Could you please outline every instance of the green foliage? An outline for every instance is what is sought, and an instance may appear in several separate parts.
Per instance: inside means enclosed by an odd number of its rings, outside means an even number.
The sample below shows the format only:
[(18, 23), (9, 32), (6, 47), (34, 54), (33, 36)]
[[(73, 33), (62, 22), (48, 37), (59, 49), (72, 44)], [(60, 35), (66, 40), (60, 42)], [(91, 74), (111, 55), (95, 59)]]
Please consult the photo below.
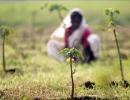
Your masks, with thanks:
[(71, 58), (78, 61), (81, 59), (81, 53), (79, 52), (80, 51), (75, 48), (69, 48), (71, 49), (67, 48), (64, 48), (64, 49), (59, 52), (64, 56), (64, 57), (68, 59), (69, 58)]
[(53, 4), (45, 3), (44, 6), (41, 7), (41, 10), (46, 9), (44, 8), (49, 8), (47, 9), (51, 12), (56, 11), (67, 11), (68, 9), (64, 6), (60, 4)]
[(7, 26), (0, 26), (0, 38), (4, 38), (6, 36), (7, 37), (13, 33), (14, 33), (14, 30), (11, 28)]
[(68, 9), (64, 6), (60, 4), (50, 4), (46, 3), (42, 8), (41, 6), (41, 10), (45, 9), (46, 8), (51, 12), (52, 12), (56, 11), (58, 15), (58, 16), (62, 22), (63, 18), (63, 17), (61, 13), (63, 11), (67, 11)]
[(73, 100), (74, 94), (74, 90), (75, 92), (74, 88), (75, 88), (74, 84), (74, 80), (73, 75), (75, 72), (75, 70), (73, 70), (73, 63), (75, 63), (75, 61), (79, 61), (79, 60), (81, 56), (79, 50), (78, 50), (75, 48), (64, 48), (63, 51), (62, 49), (60, 53), (66, 58), (68, 59), (66, 60), (69, 60), (70, 67), (71, 73), (71, 82), (72, 86), (71, 93), (71, 99)]
[(56, 10), (61, 11), (67, 11), (68, 10), (65, 6), (57, 4), (52, 4), (49, 9), (49, 11), (53, 12), (54, 11), (58, 11)]
[(115, 39), (117, 49), (119, 58), (120, 66), (121, 76), (123, 82), (124, 80), (124, 71), (122, 63), (122, 59), (119, 45), (117, 37), (116, 33), (117, 35), (116, 28), (117, 24), (118, 25), (117, 21), (117, 17), (120, 13), (119, 10), (111, 9), (113, 8), (109, 8), (105, 10), (105, 13), (108, 17), (108, 22), (109, 20), (108, 25), (113, 31), (113, 32)]
[(107, 8), (105, 11), (105, 13), (108, 18), (108, 26), (111, 27), (116, 27), (116, 26), (118, 23), (118, 16), (120, 13), (120, 11), (112, 8)]
[(48, 3), (45, 3), (44, 6), (43, 6), (39, 9), (43, 10), (48, 7)]
[[(40, 45), (44, 51), (42, 53), (38, 47), (35, 49), (32, 49), (30, 44), (33, 41), (26, 41), (27, 39), (23, 36), (24, 32), (22, 29), (27, 30), (27, 26), (31, 24), (28, 22), (31, 18), (29, 14), (34, 10), (39, 9), (39, 7), (44, 2), (40, 2), (34, 3), (35, 2), (23, 3), (20, 2), (15, 4), (13, 3), (2, 3), (2, 1), (0, 5), (1, 9), (1, 23), (6, 23), (10, 25), (17, 25), (16, 31), (20, 34), (18, 37), (14, 37), (13, 40), (17, 41), (18, 46), (22, 47), (22, 49), (18, 48), (13, 48), (17, 51), (21, 50), (22, 53), (27, 56), (27, 58), (21, 57), (21, 54), (15, 52), (10, 54), (10, 50), (9, 47), (6, 47), (6, 54), (8, 58), (7, 64), (9, 68), (15, 67), (23, 71), (23, 75), (21, 75), (17, 71), (15, 75), (5, 75), (1, 69), (0, 72), (0, 90), (6, 91), (3, 99), (7, 98), (12, 100), (16, 99), (19, 100), (23, 99), (23, 96), (27, 96), (29, 100), (36, 96), (40, 96), (47, 100), (51, 98), (53, 99), (57, 98), (69, 97), (70, 89), (69, 91), (70, 81), (69, 67), (66, 67), (66, 64), (58, 62), (52, 58), (48, 57), (46, 53), (46, 45), (43, 41), (47, 40), (50, 34), (46, 34), (52, 32), (51, 28), (54, 28), (54, 26), (58, 20), (56, 20), (56, 16), (50, 16), (49, 17), (50, 13), (40, 13), (36, 18), (36, 22), (40, 23), (40, 27), (45, 30), (45, 34), (41, 34), (41, 37), (37, 34), (32, 34), (31, 38), (35, 36), (37, 41), (36, 45)], [(107, 35), (101, 33), (107, 33), (99, 29), (99, 35), (103, 37), (102, 46), (103, 48), (102, 53), (106, 53), (106, 56), (102, 56), (100, 60), (92, 63), (91, 65), (81, 64), (78, 65), (77, 70), (78, 70), (75, 75), (76, 90), (75, 92), (76, 96), (80, 96), (93, 95), (103, 98), (109, 97), (108, 99), (116, 97), (123, 100), (124, 99), (128, 100), (130, 97), (130, 88), (125, 89), (122, 87), (111, 88), (109, 87), (102, 88), (106, 85), (103, 83), (110, 79), (117, 81), (120, 81), (120, 72), (118, 66), (118, 60), (115, 52), (116, 52), (113, 46), (114, 41), (109, 40)], [(102, 9), (108, 6), (115, 7), (119, 8), (122, 13), (120, 20), (127, 26), (128, 21), (127, 20), (127, 16), (129, 19), (128, 7), (129, 9), (129, 1), (115, 1), (115, 2), (111, 0), (103, 2), (101, 1), (94, 1), (90, 2), (86, 0), (82, 1), (74, 1), (74, 6), (72, 1), (67, 2), (65, 1), (60, 1), (58, 0), (53, 2), (57, 3), (62, 2), (70, 8), (73, 8), (77, 6), (85, 11), (85, 15), (88, 21), (93, 23), (91, 23), (94, 28), (99, 24), (101, 27), (105, 24), (95, 23), (95, 18), (95, 16), (101, 19), (105, 18), (102, 16)], [(123, 60), (125, 72), (125, 78), (130, 82), (130, 57), (129, 46), (130, 42), (129, 37), (130, 36), (129, 31), (129, 26), (126, 32), (126, 36), (122, 35), (123, 40), (122, 43), (122, 49), (128, 52), (128, 59)], [(101, 87), (97, 86), (93, 89), (85, 89), (81, 86), (86, 80), (90, 80), (101, 85)], [(11, 14), (7, 13), (12, 8), (10, 7), (14, 7), (15, 11), (11, 12)], [(2, 66), (2, 60), (0, 60), (0, 69)], [(125, 27), (120, 29), (124, 32)], [(9, 55), (15, 55), (17, 58), (13, 57)], [(103, 6), (97, 4), (100, 2)], [(92, 13), (90, 9), (95, 12)], [(38, 28), (39, 24), (35, 26)], [(28, 51), (27, 48), (31, 48)], [(13, 64), (17, 62), (17, 65)], [(109, 88), (112, 91), (108, 91)], [(40, 42), (38, 41), (43, 40)], [(107, 75), (108, 72), (108, 77)]]

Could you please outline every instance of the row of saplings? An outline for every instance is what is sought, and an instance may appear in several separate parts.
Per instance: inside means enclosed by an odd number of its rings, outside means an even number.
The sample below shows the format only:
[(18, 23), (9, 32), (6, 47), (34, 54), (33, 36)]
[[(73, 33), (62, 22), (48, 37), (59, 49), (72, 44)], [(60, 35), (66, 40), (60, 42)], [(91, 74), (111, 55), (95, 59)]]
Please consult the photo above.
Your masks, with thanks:
[[(113, 86), (118, 87), (116, 86), (120, 85), (125, 88), (130, 87), (130, 85), (128, 81), (124, 79), (124, 73), (123, 68), (121, 55), (118, 41), (117, 36), (116, 28), (118, 23), (117, 22), (117, 15), (120, 14), (119, 10), (111, 9), (113, 8), (109, 8), (105, 10), (105, 13), (108, 19), (108, 27), (111, 28), (112, 31), (114, 35), (116, 44), (119, 57), (120, 66), (121, 78), (122, 79), (119, 83), (115, 81), (110, 82), (110, 86), (113, 87)], [(69, 59), (69, 61), (71, 72), (71, 79), (72, 83), (71, 98), (69, 99), (74, 100), (84, 100), (88, 99), (86, 100), (91, 99), (100, 99), (102, 98), (92, 97), (87, 96), (83, 97), (74, 97), (74, 84), (73, 75), (75, 72), (73, 70), (72, 64), (80, 60), (81, 58), (80, 52), (76, 49), (75, 48), (71, 48), (71, 49), (66, 48), (62, 50), (61, 53), (62, 54), (63, 54), (65, 58)], [(87, 88), (92, 89), (94, 87), (95, 83), (93, 82), (88, 81), (84, 83), (84, 86)]]
[[(123, 86), (125, 88), (129, 87), (130, 85), (127, 80), (124, 79), (124, 74), (123, 70), (122, 61), (121, 57), (120, 50), (117, 37), (116, 33), (117, 21), (117, 15), (121, 13), (117, 10), (110, 8), (109, 8), (105, 10), (105, 13), (108, 19), (108, 24), (109, 28), (111, 28), (113, 32), (115, 39), (116, 44), (119, 57), (120, 66), (121, 78), (122, 78), (121, 82), (121, 86)], [(69, 60), (70, 67), (71, 73), (71, 81), (72, 85), (71, 92), (71, 97), (66, 99), (76, 100), (74, 99), (78, 100), (79, 99), (83, 100), (81, 99), (89, 99), (93, 98), (92, 99), (96, 98), (97, 99), (96, 97), (87, 97), (89, 96), (81, 97), (74, 97), (74, 82), (73, 75), (75, 72), (73, 69), (73, 63), (77, 63), (81, 59), (81, 55), (79, 51), (75, 48), (66, 48), (60, 51), (60, 53), (68, 60)], [(5, 51), (5, 43), (6, 39), (10, 34), (14, 33), (13, 29), (7, 26), (1, 26), (0, 29), (0, 37), (2, 40), (2, 55), (3, 71), (6, 73), (15, 73), (16, 71), (15, 67), (14, 69), (6, 69)], [(84, 83), (85, 87), (91, 89), (92, 89), (95, 84), (96, 83), (88, 81)], [(118, 86), (119, 84), (118, 82), (112, 81), (110, 84), (110, 86)]]

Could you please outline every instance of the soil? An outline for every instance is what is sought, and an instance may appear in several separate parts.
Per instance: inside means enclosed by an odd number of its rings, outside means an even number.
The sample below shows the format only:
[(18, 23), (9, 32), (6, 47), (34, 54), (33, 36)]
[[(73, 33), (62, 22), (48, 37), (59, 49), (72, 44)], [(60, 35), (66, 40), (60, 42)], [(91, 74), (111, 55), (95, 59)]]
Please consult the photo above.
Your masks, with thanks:
[(89, 89), (93, 89), (93, 88), (95, 85), (95, 83), (90, 81), (86, 81), (84, 84), (85, 88)]
[(14, 74), (16, 71), (16, 69), (10, 69), (6, 70), (6, 73)]
[(110, 82), (110, 86), (113, 87), (113, 86), (116, 87), (120, 85), (121, 86), (124, 88), (126, 88), (130, 87), (130, 83), (126, 80), (118, 82), (114, 81)]

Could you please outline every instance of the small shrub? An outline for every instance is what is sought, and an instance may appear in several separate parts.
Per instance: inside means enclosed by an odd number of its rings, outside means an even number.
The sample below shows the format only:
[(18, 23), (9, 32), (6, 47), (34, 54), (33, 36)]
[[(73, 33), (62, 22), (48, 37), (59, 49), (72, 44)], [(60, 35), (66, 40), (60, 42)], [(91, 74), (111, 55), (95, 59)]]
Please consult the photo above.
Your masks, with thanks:
[(14, 33), (13, 29), (7, 26), (0, 26), (0, 37), (2, 40), (2, 54), (3, 68), (4, 73), (5, 72), (9, 72), (10, 71), (12, 73), (16, 70), (12, 69), (8, 70), (6, 69), (6, 65), (5, 52), (5, 43), (7, 36), (8, 38), (10, 34), (11, 35), (13, 33)]
[(65, 48), (59, 52), (66, 58), (67, 62), (69, 62), (71, 73), (71, 80), (72, 84), (71, 95), (71, 99), (73, 100), (74, 98), (74, 80), (73, 75), (75, 72), (75, 70), (73, 70), (73, 63), (75, 63), (81, 59), (81, 55), (79, 51), (80, 50), (78, 50), (75, 48), (69, 48), (71, 49), (67, 48)]
[(115, 9), (109, 8), (105, 10), (105, 13), (108, 19), (108, 26), (111, 30), (112, 29), (115, 39), (117, 49), (119, 57), (120, 67), (122, 81), (124, 81), (124, 73), (123, 68), (121, 55), (120, 50), (119, 43), (117, 37), (117, 33), (116, 29), (118, 24), (118, 22), (117, 18), (120, 13), (120, 11)]

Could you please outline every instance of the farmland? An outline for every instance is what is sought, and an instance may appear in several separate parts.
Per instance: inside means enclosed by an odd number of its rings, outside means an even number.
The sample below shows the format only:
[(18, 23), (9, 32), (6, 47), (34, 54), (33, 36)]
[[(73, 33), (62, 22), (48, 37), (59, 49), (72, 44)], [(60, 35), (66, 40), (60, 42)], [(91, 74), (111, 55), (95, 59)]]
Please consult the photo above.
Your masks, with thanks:
[[(46, 9), (41, 10), (41, 7), (46, 3), (55, 4), (55, 3), (63, 5), (70, 9), (77, 7), (82, 10), (89, 26), (93, 31), (93, 33), (97, 33), (101, 39), (101, 46), (100, 59), (92, 64), (80, 64), (76, 66), (76, 73), (74, 74), (75, 88), (75, 96), (89, 96), (93, 95), (102, 98), (107, 98), (111, 99), (116, 97), (120, 99), (130, 99), (130, 87), (124, 88), (120, 85), (116, 87), (110, 87), (109, 84), (111, 81), (115, 81), (120, 82), (121, 80), (119, 66), (118, 56), (114, 39), (113, 33), (107, 30), (107, 25), (105, 15), (105, 8), (114, 8), (120, 10), (119, 21), (120, 26), (117, 27), (118, 32), (118, 36), (123, 62), (125, 77), (126, 80), (130, 82), (130, 46), (130, 18), (129, 5), (130, 1), (83, 1), (57, 1), (53, 0), (54, 1), (3, 1), (5, 2), (0, 1), (0, 25), (8, 25), (14, 28), (15, 34), (9, 37), (6, 42), (5, 46), (6, 50), (7, 68), (16, 68), (15, 74), (5, 74), (2, 69), (2, 54), (0, 54), (0, 98), (5, 100), (7, 99), (12, 100), (16, 99), (21, 100), (28, 100), (36, 98), (49, 99), (54, 99), (65, 98), (70, 96), (71, 83), (70, 74), (70, 69), (68, 64), (61, 62), (59, 62), (52, 58), (47, 55), (47, 50), (46, 46), (47, 42), (50, 38), (51, 33), (60, 25), (60, 20), (55, 12), (50, 12)], [(95, 82), (96, 86), (92, 89), (85, 89), (83, 83), (89, 80), (89, 81)], [(69, 12), (62, 12), (64, 17)], [(0, 39), (0, 51), (1, 53), (2, 44)]]

